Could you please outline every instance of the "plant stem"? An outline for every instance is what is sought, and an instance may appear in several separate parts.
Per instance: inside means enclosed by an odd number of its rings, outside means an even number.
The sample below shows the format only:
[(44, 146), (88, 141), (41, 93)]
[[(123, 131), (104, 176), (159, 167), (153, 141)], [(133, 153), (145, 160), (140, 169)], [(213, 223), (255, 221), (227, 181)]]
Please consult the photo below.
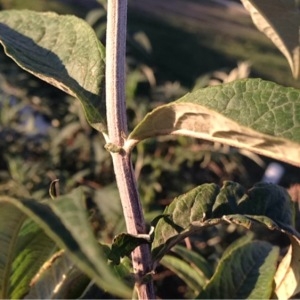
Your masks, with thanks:
[[(106, 48), (106, 97), (107, 119), (109, 142), (118, 147), (123, 147), (127, 134), (127, 123), (125, 93), (125, 79), (126, 37), (127, 15), (127, 0), (108, 0), (108, 4)], [(146, 233), (146, 227), (133, 170), (130, 153), (123, 151), (115, 152), (111, 152), (117, 184), (119, 190), (127, 229), (128, 233), (135, 235)], [(139, 299), (151, 299), (155, 298), (154, 290), (152, 280), (144, 284), (143, 279), (146, 274), (152, 271), (152, 265), (150, 248), (147, 243), (136, 248), (132, 253), (133, 268), (136, 278), (136, 287)]]

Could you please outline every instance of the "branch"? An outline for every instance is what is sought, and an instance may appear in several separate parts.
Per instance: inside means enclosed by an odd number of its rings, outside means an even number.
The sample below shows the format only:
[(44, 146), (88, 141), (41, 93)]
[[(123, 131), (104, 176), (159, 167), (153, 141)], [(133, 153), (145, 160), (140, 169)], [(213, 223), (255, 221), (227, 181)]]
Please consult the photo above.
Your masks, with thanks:
[[(127, 17), (127, 0), (108, 0), (107, 30), (106, 53), (106, 98), (107, 120), (109, 143), (107, 149), (111, 152), (117, 184), (120, 195), (127, 229), (128, 233), (135, 235), (147, 233), (142, 208), (137, 189), (137, 184), (134, 175), (130, 154), (122, 148), (126, 139), (127, 133), (126, 103), (125, 98), (126, 35)], [(149, 245), (145, 244), (135, 249), (132, 254), (133, 267), (136, 278), (136, 287), (139, 299), (151, 299), (155, 298), (154, 290), (152, 280), (146, 283), (142, 281), (148, 273), (152, 271), (152, 265), (151, 254)]]

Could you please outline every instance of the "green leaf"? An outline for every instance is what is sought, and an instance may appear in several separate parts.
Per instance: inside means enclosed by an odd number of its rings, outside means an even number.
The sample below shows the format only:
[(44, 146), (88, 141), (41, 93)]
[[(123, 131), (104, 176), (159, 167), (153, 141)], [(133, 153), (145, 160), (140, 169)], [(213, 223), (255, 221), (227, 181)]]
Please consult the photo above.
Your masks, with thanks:
[(0, 203), (0, 247), (1, 251), (0, 260), (0, 295), (2, 299), (11, 298), (20, 298), (28, 292), (29, 288), (29, 284), (36, 273), (46, 260), (54, 251), (56, 247), (55, 243), (34, 223), (30, 219), (29, 221), (24, 213), (8, 203)]
[(123, 233), (118, 235), (114, 238), (114, 239), (113, 243), (111, 247), (111, 250), (108, 256), (109, 259), (113, 261), (114, 264), (119, 264), (122, 257), (129, 256), (134, 249), (140, 245), (144, 244), (149, 242), (147, 240), (143, 238), (139, 238), (129, 234)]
[(300, 90), (279, 86), (277, 84), (259, 79), (245, 79), (222, 85), (209, 87), (192, 92), (175, 102), (158, 107), (146, 115), (129, 136), (126, 147), (130, 148), (143, 139), (159, 135), (184, 135), (227, 144), (235, 147), (247, 149), (257, 153), (295, 165), (300, 167)]
[(276, 223), (269, 218), (265, 216), (247, 215), (234, 214), (230, 215), (224, 215), (221, 219), (231, 224), (242, 226), (247, 229), (250, 229), (254, 231), (260, 227), (262, 225), (266, 226), (268, 229), (273, 230), (280, 230), (280, 229)]
[(57, 248), (55, 242), (46, 235), (44, 231), (31, 220), (27, 219), (18, 236), (18, 242), (15, 251), (15, 258), (12, 267), (10, 281), (10, 297), (13, 299), (17, 299), (23, 297), (29, 290), (29, 286), (32, 279), (44, 263), (54, 252)]
[(112, 265), (117, 275), (121, 278), (123, 278), (132, 282), (132, 277), (133, 271), (131, 258), (130, 258), (127, 256), (125, 256), (125, 257), (121, 259), (119, 264), (117, 265), (113, 263), (113, 265)]
[(79, 297), (82, 293), (90, 281), (90, 279), (79, 270), (70, 259), (66, 252), (60, 251), (52, 256), (43, 266), (32, 281), (30, 291), (24, 299), (74, 299)]
[(286, 230), (292, 234), (295, 234), (291, 226), (292, 222), (290, 199), (288, 194), (285, 189), (274, 184), (258, 183), (254, 187), (247, 191), (238, 183), (228, 181), (220, 188), (215, 184), (204, 184), (195, 188), (187, 193), (176, 198), (173, 201), (165, 210), (163, 216), (159, 219), (155, 228), (152, 246), (152, 253), (155, 260), (157, 261), (177, 243), (184, 238), (206, 227), (214, 225), (224, 221), (237, 224), (249, 229), (255, 226), (259, 223), (271, 229)]
[(245, 246), (253, 241), (254, 234), (251, 232), (248, 234), (243, 236), (236, 240), (227, 247), (224, 252), (222, 256), (222, 260), (231, 256), (237, 249), (242, 247)]
[(255, 231), (257, 225), (265, 225), (268, 229), (273, 230), (279, 231), (285, 235), (290, 239), (291, 243), (287, 252), (284, 256), (280, 263), (278, 267), (274, 278), (275, 284), (274, 292), (279, 299), (288, 299), (292, 297), (300, 292), (300, 271), (299, 267), (300, 255), (300, 234), (292, 227), (285, 224), (281, 224), (281, 227), (269, 218), (264, 216), (229, 215), (222, 218), (229, 223), (233, 223)]
[(285, 189), (279, 186), (273, 184), (265, 183), (257, 183), (247, 192), (247, 194), (242, 196), (238, 202), (237, 207), (238, 207), (237, 211), (239, 214), (254, 215), (260, 215), (265, 216), (271, 219), (282, 228), (290, 229), (292, 226), (292, 203), (289, 195)]
[(41, 79), (55, 86), (80, 100), (82, 104), (87, 118), (90, 124), (99, 131), (105, 131), (103, 112), (100, 112), (101, 100), (101, 89), (103, 84), (105, 63), (104, 62), (104, 49), (90, 26), (84, 21), (74, 16), (60, 16), (54, 13), (43, 13), (24, 10), (7, 10), (0, 12), (0, 42), (4, 47), (5, 53), (15, 61), (20, 67)]
[[(49, 203), (54, 212), (59, 218), (72, 235), (78, 244), (80, 248), (85, 254), (89, 261), (98, 272), (98, 278), (101, 283), (100, 287), (117, 295), (128, 295), (129, 289), (122, 281), (117, 278), (108, 265), (106, 259), (103, 254), (101, 247), (96, 240), (90, 224), (85, 205), (85, 199), (81, 189), (76, 189), (71, 194), (59, 197)], [(95, 280), (97, 279), (91, 277)]]
[[(177, 198), (166, 208), (164, 214), (158, 218), (157, 224), (155, 227), (154, 237), (152, 245), (152, 253), (154, 260), (154, 266), (156, 266), (159, 260), (177, 243), (187, 236), (191, 235), (202, 230), (206, 227), (215, 225), (221, 222), (227, 222), (242, 226), (255, 232), (260, 226), (264, 226), (273, 231), (275, 230), (284, 234), (291, 240), (291, 245), (288, 252), (281, 261), (275, 277), (275, 293), (281, 299), (286, 299), (292, 297), (300, 291), (300, 271), (299, 267), (300, 253), (300, 235), (292, 226), (291, 206), (290, 199), (286, 191), (281, 187), (272, 184), (258, 183), (247, 192), (238, 183), (230, 182), (225, 182), (222, 188), (214, 184), (204, 184)], [(238, 248), (249, 243), (251, 236), (246, 236), (244, 239), (230, 246), (224, 253), (223, 258), (229, 257)]]
[(166, 255), (162, 258), (161, 263), (162, 265), (171, 270), (187, 284), (193, 291), (195, 296), (201, 291), (203, 286), (205, 282), (203, 282), (203, 277), (198, 275), (198, 273), (192, 266), (181, 259), (178, 258), (170, 255)]
[(194, 228), (191, 228), (191, 224), (196, 221), (200, 222), (202, 227), (209, 226), (211, 225), (205, 223), (206, 214), (211, 222), (211, 212), (213, 204), (220, 190), (216, 184), (204, 184), (187, 193), (176, 198), (173, 201), (165, 210), (163, 215), (158, 217), (159, 219), (155, 227), (152, 245), (152, 256), (158, 261), (166, 253), (178, 242), (188, 235), (192, 234)]
[(195, 251), (187, 248), (180, 245), (176, 245), (170, 250), (176, 254), (180, 256), (182, 259), (191, 264), (191, 265), (198, 273), (201, 277), (203, 281), (204, 282), (205, 282), (213, 275), (213, 271), (211, 266), (207, 261), (205, 258)]
[(23, 224), (26, 217), (21, 211), (19, 211), (14, 207), (10, 205), (5, 203), (0, 205), (0, 250), (1, 248), (0, 257), (0, 298), (3, 299), (10, 298), (9, 292), (10, 282), (9, 283), (13, 259), (14, 261), (14, 250), (16, 246), (19, 232)]
[(9, 197), (1, 197), (0, 200), (5, 203), (8, 202), (15, 206), (35, 221), (61, 248), (65, 248), (76, 265), (99, 285), (103, 289), (111, 294), (127, 298), (131, 296), (131, 290), (119, 279), (115, 276), (112, 270), (107, 264), (107, 260), (101, 250), (101, 245), (98, 244), (93, 234), (85, 208), (83, 195), (80, 190), (74, 190), (71, 194), (62, 196), (46, 202), (39, 202), (29, 199), (22, 199), (20, 200)]
[(275, 247), (268, 243), (263, 241), (254, 241), (238, 247), (233, 247), (233, 250), (226, 254), (221, 260), (214, 275), (198, 298), (205, 299), (269, 299), (273, 291), (272, 284), (277, 265), (277, 261), (279, 257), (279, 248)]
[(288, 61), (294, 77), (297, 78), (300, 76), (300, 34), (299, 30), (300, 24), (300, 8), (298, 0), (266, 0), (262, 1), (258, 0), (241, 0), (245, 7), (249, 12), (255, 25), (261, 31), (267, 36), (284, 55)]

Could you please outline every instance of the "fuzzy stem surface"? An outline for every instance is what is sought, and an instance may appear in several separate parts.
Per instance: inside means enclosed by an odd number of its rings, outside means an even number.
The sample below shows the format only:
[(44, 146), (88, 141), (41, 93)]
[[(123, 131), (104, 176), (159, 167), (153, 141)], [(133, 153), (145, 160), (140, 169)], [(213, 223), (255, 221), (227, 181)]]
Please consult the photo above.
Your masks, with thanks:
[[(111, 152), (117, 184), (122, 204), (124, 216), (128, 233), (135, 235), (146, 233), (146, 227), (143, 213), (133, 169), (130, 152), (122, 150), (127, 136), (127, 122), (126, 111), (125, 88), (126, 46), (127, 6), (127, 0), (108, 0), (107, 28), (106, 47), (106, 98), (107, 122), (109, 142), (121, 151)], [(137, 293), (139, 299), (151, 299), (155, 298), (153, 284), (152, 280), (147, 282), (142, 282), (145, 275), (152, 271), (152, 264), (150, 247), (147, 243), (136, 248), (132, 253), (132, 259), (134, 272), (136, 281), (135, 286)]]

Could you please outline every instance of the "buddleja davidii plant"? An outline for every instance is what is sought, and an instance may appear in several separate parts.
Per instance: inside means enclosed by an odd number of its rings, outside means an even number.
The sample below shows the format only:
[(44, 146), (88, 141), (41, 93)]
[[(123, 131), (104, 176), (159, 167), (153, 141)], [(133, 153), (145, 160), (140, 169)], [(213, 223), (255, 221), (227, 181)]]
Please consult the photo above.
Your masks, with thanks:
[[(203, 185), (182, 196), (178, 197), (159, 219), (152, 236), (146, 235), (142, 210), (131, 165), (130, 154), (135, 145), (146, 138), (169, 134), (192, 136), (243, 148), (299, 166), (300, 157), (299, 110), (300, 91), (257, 79), (243, 80), (217, 87), (213, 87), (193, 92), (175, 102), (159, 107), (148, 114), (128, 136), (127, 129), (124, 83), (126, 20), (127, 1), (108, 1), (108, 23), (106, 57), (105, 64), (104, 49), (89, 26), (83, 21), (71, 16), (60, 16), (50, 13), (43, 14), (26, 11), (4, 11), (0, 13), (0, 40), (6, 52), (19, 66), (79, 99), (91, 126), (103, 134), (107, 142), (106, 149), (111, 152), (125, 217), (128, 233), (117, 238), (111, 249), (99, 245), (93, 236), (84, 204), (84, 198), (81, 190), (75, 190), (72, 194), (55, 198), (51, 201), (39, 202), (32, 199), (15, 199), (1, 196), (1, 203), (32, 218), (61, 247), (67, 250), (73, 261), (104, 290), (122, 297), (130, 297), (130, 290), (111, 268), (107, 266), (104, 252), (117, 265), (121, 257), (132, 252), (135, 285), (139, 298), (154, 298), (153, 284), (151, 280), (151, 272), (171, 247), (179, 242), (182, 238), (206, 227), (222, 222), (228, 222), (251, 228), (259, 224), (286, 234), (291, 240), (290, 249), (277, 269), (279, 249), (266, 242), (254, 242), (246, 239), (238, 241), (227, 250), (213, 276), (196, 282), (209, 282), (195, 288), (195, 295), (202, 297), (245, 297), (268, 298), (274, 293), (281, 298), (289, 297), (299, 291), (299, 274), (298, 270), (299, 244), (298, 234), (292, 229), (288, 195), (281, 189), (272, 185), (260, 185), (247, 192), (237, 183), (225, 183), (221, 189), (214, 185)], [(2, 297), (12, 296), (8, 286), (10, 274), (18, 272), (12, 263), (16, 257), (8, 250), (14, 248), (23, 227), (18, 218), (7, 235), (5, 221), (1, 225), (2, 243), (7, 255), (1, 263), (6, 266), (0, 275)], [(247, 277), (246, 284), (236, 291), (236, 276), (226, 276), (231, 267), (244, 264), (255, 271)], [(107, 127), (105, 123), (105, 113), (102, 109), (101, 97), (105, 65), (106, 69), (106, 91)], [(31, 278), (22, 272), (27, 288), (22, 293), (28, 292)], [(245, 275), (248, 271), (240, 268), (236, 274)], [(230, 287), (227, 293), (221, 292), (220, 286)], [(267, 282), (266, 289), (259, 288), (261, 282)], [(149, 238), (152, 238), (152, 253), (150, 255)], [(7, 218), (7, 214), (2, 209), (1, 214)], [(275, 275), (275, 289), (272, 284)]]

